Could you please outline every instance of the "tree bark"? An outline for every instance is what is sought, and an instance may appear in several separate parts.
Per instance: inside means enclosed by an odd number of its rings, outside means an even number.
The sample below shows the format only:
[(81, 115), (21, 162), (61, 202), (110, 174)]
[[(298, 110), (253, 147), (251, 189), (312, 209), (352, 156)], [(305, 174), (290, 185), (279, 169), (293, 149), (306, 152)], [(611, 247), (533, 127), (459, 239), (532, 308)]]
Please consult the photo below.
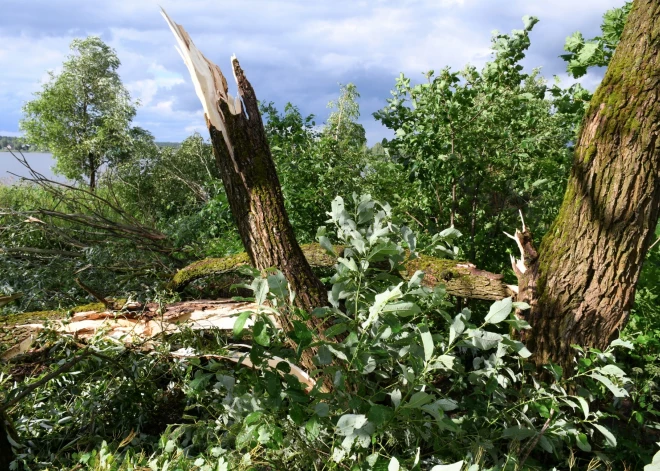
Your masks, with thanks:
[(532, 305), (525, 317), (533, 327), (527, 342), (538, 365), (551, 361), (570, 367), (574, 355), (571, 344), (604, 349), (625, 325), (634, 300), (635, 287), (658, 221), (660, 205), (660, 143), (658, 136), (660, 125), (660, 0), (635, 0), (619, 45), (603, 79), (594, 96), (584, 119), (565, 196), (559, 214), (541, 243), (538, 256), (532, 245), (530, 233), (524, 229), (516, 234), (523, 257), (513, 265), (519, 279), (519, 299)]
[(94, 162), (94, 158), (93, 154), (90, 153), (88, 156), (89, 169), (90, 173), (90, 178), (89, 187), (91, 192), (94, 192), (96, 188), (96, 177), (97, 169)]
[(313, 272), (296, 240), (286, 212), (280, 185), (263, 125), (255, 92), (235, 57), (231, 59), (239, 95), (234, 100), (228, 92), (227, 82), (218, 66), (209, 61), (195, 46), (184, 29), (175, 23), (163, 12), (166, 19), (177, 39), (181, 54), (189, 69), (199, 97), (204, 107), (212, 144), (232, 213), (236, 221), (241, 239), (253, 266), (259, 269), (275, 267), (282, 271), (296, 294), (296, 302), (299, 307), (309, 311), (316, 307), (327, 304), (327, 292), (320, 280)]

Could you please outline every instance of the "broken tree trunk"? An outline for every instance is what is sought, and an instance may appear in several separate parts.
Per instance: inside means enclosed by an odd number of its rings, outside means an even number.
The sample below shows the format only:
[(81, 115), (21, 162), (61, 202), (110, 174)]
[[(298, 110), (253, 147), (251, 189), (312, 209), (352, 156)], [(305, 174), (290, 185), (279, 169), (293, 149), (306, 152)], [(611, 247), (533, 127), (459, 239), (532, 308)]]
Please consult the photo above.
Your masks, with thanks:
[(604, 349), (626, 323), (634, 300), (635, 287), (658, 220), (660, 205), (660, 35), (660, 0), (635, 0), (615, 54), (585, 116), (564, 201), (557, 218), (544, 238), (537, 255), (526, 229), (516, 234), (523, 257), (513, 265), (519, 279), (519, 299), (532, 305), (526, 316), (533, 329), (527, 341), (538, 365), (551, 361), (570, 367), (573, 359), (572, 343)]
[[(515, 287), (511, 287), (505, 284), (502, 275), (479, 270), (469, 263), (420, 255), (419, 257), (406, 263), (400, 274), (403, 278), (407, 279), (419, 269), (425, 273), (423, 284), (430, 287), (440, 284), (444, 285), (448, 294), (461, 298), (489, 300), (496, 300), (515, 295)], [(220, 275), (233, 277), (239, 275), (239, 268), (249, 264), (249, 259), (245, 253), (223, 258), (209, 258), (194, 263), (178, 271), (169, 286), (172, 290), (181, 290), (190, 283), (201, 278)], [(331, 256), (318, 244), (305, 244), (301, 248), (312, 269), (321, 274), (329, 274), (336, 263), (336, 257)], [(335, 245), (335, 253), (342, 254), (343, 248)]]
[(309, 311), (316, 307), (327, 304), (327, 293), (322, 283), (312, 270), (296, 240), (286, 212), (280, 185), (263, 125), (255, 93), (235, 56), (231, 61), (239, 96), (233, 98), (228, 92), (227, 82), (219, 67), (207, 59), (196, 47), (184, 29), (172, 21), (163, 10), (164, 16), (176, 38), (179, 45), (179, 51), (188, 68), (198, 96), (203, 106), (214, 152), (217, 161), (232, 213), (237, 223), (239, 233), (247, 253), (254, 267), (261, 269), (275, 267), (282, 271), (296, 294), (296, 302), (299, 307)]

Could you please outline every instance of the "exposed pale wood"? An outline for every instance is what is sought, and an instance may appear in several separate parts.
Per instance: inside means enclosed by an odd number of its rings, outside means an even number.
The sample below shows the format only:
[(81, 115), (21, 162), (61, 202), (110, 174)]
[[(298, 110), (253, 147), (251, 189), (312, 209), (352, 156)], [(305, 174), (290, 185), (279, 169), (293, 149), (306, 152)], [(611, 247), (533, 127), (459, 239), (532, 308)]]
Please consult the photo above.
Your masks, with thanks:
[[(254, 312), (245, 322), (245, 328), (252, 327), (259, 307), (254, 303), (226, 300), (201, 300), (176, 303), (167, 306), (162, 314), (158, 312), (161, 307), (157, 304), (148, 304), (141, 313), (131, 312), (93, 311), (76, 313), (70, 320), (53, 322), (49, 327), (64, 335), (71, 335), (80, 340), (88, 340), (100, 334), (128, 344), (139, 344), (140, 348), (148, 350), (154, 347), (154, 341), (158, 336), (179, 333), (185, 329), (200, 330), (218, 329), (231, 331), (240, 313), (248, 311)], [(247, 356), (250, 354), (236, 349), (249, 349), (250, 345), (238, 344), (231, 344), (227, 353), (215, 357), (253, 368), (254, 366)], [(315, 386), (315, 382), (304, 369), (281, 358), (274, 356), (266, 361), (273, 368), (281, 361), (287, 362), (291, 368), (291, 372), (310, 390)], [(2, 359), (7, 361), (28, 351), (32, 345), (36, 336), (32, 335), (3, 353)], [(198, 356), (195, 352), (188, 348), (172, 352), (172, 356), (181, 358)], [(17, 327), (28, 328), (36, 332), (45, 328), (44, 324), (26, 324)], [(281, 328), (280, 319), (269, 314), (270, 321), (277, 329)]]

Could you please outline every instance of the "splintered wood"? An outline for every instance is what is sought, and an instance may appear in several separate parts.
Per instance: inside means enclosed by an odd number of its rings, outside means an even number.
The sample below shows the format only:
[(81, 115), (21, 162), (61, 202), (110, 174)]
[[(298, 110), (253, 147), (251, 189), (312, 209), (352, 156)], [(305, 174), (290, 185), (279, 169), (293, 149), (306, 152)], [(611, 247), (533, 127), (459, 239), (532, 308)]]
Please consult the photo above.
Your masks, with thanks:
[[(206, 330), (215, 329), (231, 331), (240, 313), (248, 311), (253, 313), (245, 322), (245, 328), (252, 327), (258, 308), (256, 304), (248, 302), (237, 302), (229, 300), (201, 300), (176, 303), (166, 306), (160, 314), (158, 304), (149, 304), (139, 311), (91, 311), (76, 313), (69, 319), (52, 321), (48, 326), (38, 323), (19, 325), (14, 328), (28, 329), (32, 331), (31, 335), (7, 350), (0, 356), (4, 360), (9, 360), (27, 352), (32, 348), (37, 332), (47, 327), (65, 335), (71, 335), (80, 340), (89, 340), (99, 336), (109, 337), (128, 345), (139, 344), (142, 349), (152, 349), (157, 336), (179, 333), (187, 329), (198, 330)], [(249, 357), (250, 346), (245, 344), (231, 344), (226, 355), (214, 355), (212, 357), (255, 368)], [(315, 381), (300, 367), (288, 362), (292, 372), (309, 390), (314, 387)], [(182, 349), (171, 353), (172, 357), (181, 358), (202, 356), (189, 349)], [(267, 360), (269, 366), (274, 367), (284, 359), (273, 357)], [(269, 319), (278, 328), (282, 328), (276, 316), (268, 315)]]

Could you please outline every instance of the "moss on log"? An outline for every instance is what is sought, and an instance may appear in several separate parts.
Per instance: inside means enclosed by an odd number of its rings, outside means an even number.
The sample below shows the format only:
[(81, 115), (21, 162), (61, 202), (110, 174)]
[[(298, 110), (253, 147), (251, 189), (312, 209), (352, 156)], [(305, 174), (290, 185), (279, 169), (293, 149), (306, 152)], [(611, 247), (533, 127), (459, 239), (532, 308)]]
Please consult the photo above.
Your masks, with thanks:
[[(424, 285), (432, 287), (440, 283), (444, 285), (448, 294), (459, 297), (466, 298), (488, 300), (496, 300), (515, 295), (503, 281), (501, 275), (480, 270), (466, 262), (442, 259), (422, 255), (417, 259), (407, 262), (399, 274), (405, 279), (409, 278), (418, 270), (425, 272)], [(178, 271), (173, 278), (169, 286), (172, 290), (181, 290), (191, 282), (208, 276), (237, 274), (242, 266), (249, 265), (249, 258), (244, 252), (233, 256), (222, 258), (209, 258), (194, 263)], [(306, 244), (301, 247), (311, 267), (319, 274), (328, 273), (336, 263), (336, 259), (330, 255), (318, 244)], [(338, 246), (334, 249), (340, 255), (344, 249)]]

